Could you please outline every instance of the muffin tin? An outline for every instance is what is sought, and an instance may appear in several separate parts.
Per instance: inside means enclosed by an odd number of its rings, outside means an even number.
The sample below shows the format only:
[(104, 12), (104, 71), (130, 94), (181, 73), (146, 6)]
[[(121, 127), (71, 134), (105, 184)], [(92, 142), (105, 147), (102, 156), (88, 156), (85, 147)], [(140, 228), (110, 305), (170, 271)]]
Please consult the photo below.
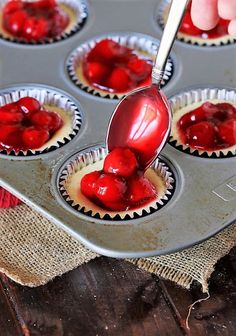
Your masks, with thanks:
[[(101, 254), (114, 257), (144, 257), (173, 252), (193, 245), (208, 238), (236, 220), (236, 157), (222, 158), (208, 158), (192, 156), (167, 144), (161, 153), (161, 159), (173, 174), (175, 183), (172, 196), (161, 208), (150, 214), (127, 220), (105, 220), (88, 216), (69, 206), (59, 191), (60, 176), (64, 166), (78, 153), (103, 147), (108, 123), (117, 100), (98, 97), (85, 92), (76, 86), (69, 77), (67, 71), (67, 61), (69, 56), (77, 47), (99, 35), (136, 33), (148, 35), (159, 40), (163, 31), (156, 21), (156, 15), (161, 1), (151, 0), (145, 2), (141, 0), (129, 0), (125, 1), (115, 0), (89, 0), (87, 22), (80, 31), (62, 41), (45, 45), (22, 45), (1, 39), (0, 72), (1, 95), (13, 90), (40, 88), (59, 93), (66, 97), (76, 105), (81, 115), (81, 125), (79, 131), (68, 143), (50, 152), (28, 157), (19, 157), (0, 154), (0, 184), (20, 198), (91, 249)], [(225, 46), (213, 47), (193, 46), (176, 40), (171, 55), (174, 67), (173, 76), (163, 89), (169, 98), (182, 92), (197, 88), (232, 88), (236, 86), (235, 58), (236, 52), (234, 44)]]

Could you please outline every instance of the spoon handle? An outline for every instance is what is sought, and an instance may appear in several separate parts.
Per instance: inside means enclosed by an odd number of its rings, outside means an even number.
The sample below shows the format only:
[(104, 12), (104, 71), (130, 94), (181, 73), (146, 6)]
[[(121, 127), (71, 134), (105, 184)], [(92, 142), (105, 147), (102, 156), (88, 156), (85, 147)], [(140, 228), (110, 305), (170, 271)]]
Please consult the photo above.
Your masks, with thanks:
[(189, 1), (190, 0), (172, 0), (172, 2), (169, 13), (168, 17), (163, 33), (158, 51), (154, 65), (152, 71), (152, 80), (153, 84), (161, 85), (160, 84), (164, 74), (165, 67), (168, 57), (176, 36), (178, 30), (185, 12), (186, 7)]

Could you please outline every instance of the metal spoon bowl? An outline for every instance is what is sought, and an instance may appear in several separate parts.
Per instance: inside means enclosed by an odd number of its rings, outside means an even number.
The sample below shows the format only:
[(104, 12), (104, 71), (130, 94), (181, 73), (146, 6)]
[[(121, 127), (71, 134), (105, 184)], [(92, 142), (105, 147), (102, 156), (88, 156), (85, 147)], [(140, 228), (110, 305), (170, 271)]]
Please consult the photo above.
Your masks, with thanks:
[(109, 123), (106, 139), (107, 148), (110, 151), (116, 147), (127, 147), (133, 150), (137, 156), (142, 169), (146, 169), (156, 158), (164, 146), (168, 138), (170, 132), (172, 116), (171, 109), (167, 100), (164, 94), (160, 89), (160, 84), (163, 77), (164, 71), (168, 57), (176, 36), (179, 27), (189, 0), (173, 0), (171, 6), (169, 14), (152, 71), (152, 85), (131, 92), (122, 99), (116, 107)]

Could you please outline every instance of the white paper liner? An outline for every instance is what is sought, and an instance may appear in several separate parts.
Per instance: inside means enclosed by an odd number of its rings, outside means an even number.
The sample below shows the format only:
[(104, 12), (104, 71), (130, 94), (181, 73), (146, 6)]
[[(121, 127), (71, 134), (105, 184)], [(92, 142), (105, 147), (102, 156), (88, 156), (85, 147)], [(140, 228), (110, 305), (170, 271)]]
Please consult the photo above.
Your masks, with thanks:
[[(173, 196), (175, 188), (175, 181), (173, 173), (163, 160), (159, 159), (154, 162), (151, 167), (152, 168), (146, 176), (152, 176), (149, 174), (157, 174), (159, 182), (158, 183), (162, 186), (162, 190), (159, 190), (159, 194), (156, 199), (145, 205), (145, 206), (138, 209), (118, 212), (105, 210), (96, 205), (81, 193), (79, 185), (80, 183), (73, 186), (76, 194), (78, 192), (77, 200), (71, 196), (70, 188), (73, 176), (80, 171), (82, 172), (80, 178), (91, 171), (98, 170), (97, 168), (102, 169), (103, 161), (108, 152), (104, 147), (95, 147), (97, 148), (88, 149), (84, 152), (80, 152), (67, 161), (63, 166), (58, 181), (57, 188), (63, 200), (75, 210), (89, 217), (111, 221), (111, 220), (115, 221), (135, 219), (149, 215), (157, 211), (165, 205)], [(83, 171), (85, 167), (90, 168)], [(93, 166), (96, 164), (96, 168)]]
[(2, 22), (2, 9), (5, 4), (9, 0), (0, 0), (0, 38), (16, 43), (34, 45), (50, 44), (56, 42), (63, 40), (71, 36), (81, 30), (85, 23), (88, 17), (88, 8), (86, 0), (57, 0), (58, 5), (69, 15), (70, 21), (69, 25), (66, 28), (61, 34), (53, 38), (46, 38), (39, 41), (29, 41), (25, 39), (16, 37), (7, 32), (3, 27)]
[[(214, 103), (228, 102), (235, 106), (236, 106), (236, 90), (229, 89), (213, 88), (201, 88), (188, 91), (184, 92), (174, 96), (169, 100), (172, 110), (173, 114), (172, 129), (169, 140), (170, 144), (179, 150), (192, 155), (200, 157), (211, 158), (225, 158), (232, 157), (236, 155), (236, 145), (223, 149), (213, 151), (209, 151), (201, 150), (189, 147), (182, 143), (179, 134), (177, 127), (177, 123), (180, 118), (186, 113), (197, 107), (190, 107), (194, 104), (202, 105), (205, 101), (210, 101)], [(182, 114), (178, 113), (181, 109), (188, 106), (189, 104), (189, 110)]]
[[(81, 70), (78, 76), (78, 69), (81, 64), (81, 62), (91, 49), (100, 41), (104, 39), (111, 39), (120, 44), (136, 51), (138, 55), (142, 56), (144, 55), (148, 57), (154, 61), (155, 59), (160, 42), (150, 36), (137, 33), (117, 33), (115, 34), (110, 34), (99, 36), (89, 40), (82, 44), (71, 53), (67, 61), (67, 70), (69, 75), (71, 79), (79, 88), (88, 93), (100, 97), (110, 99), (120, 99), (124, 97), (128, 92), (122, 93), (111, 93), (107, 91), (99, 89), (95, 87), (90, 85), (86, 79)], [(168, 57), (167, 63), (161, 85), (164, 86), (169, 82), (173, 74), (174, 70), (174, 65), (173, 61), (171, 57)]]
[[(236, 38), (230, 35), (226, 35), (219, 38), (208, 39), (200, 38), (202, 37), (191, 36), (187, 34), (181, 33), (183, 32), (178, 32), (177, 37), (177, 39), (183, 42), (194, 45), (199, 46), (203, 46), (201, 47), (207, 46), (211, 47), (218, 46), (226, 45), (236, 43)], [(161, 28), (163, 29), (166, 23), (167, 18), (169, 9), (170, 8), (171, 0), (162, 0), (162, 1), (158, 9), (157, 17), (156, 19)]]
[(22, 151), (24, 150), (17, 151), (5, 149), (0, 149), (0, 153), (1, 155), (22, 157), (39, 155), (53, 151), (63, 146), (73, 139), (79, 131), (81, 127), (82, 121), (81, 113), (76, 105), (67, 97), (63, 95), (55, 90), (38, 88), (34, 88), (26, 89), (13, 89), (8, 91), (0, 92), (0, 107), (5, 105), (9, 103), (18, 101), (20, 98), (28, 96), (35, 98), (44, 106), (51, 106), (48, 110), (55, 111), (55, 107), (63, 110), (63, 112), (57, 111), (63, 120), (65, 124), (41, 147), (33, 150)]

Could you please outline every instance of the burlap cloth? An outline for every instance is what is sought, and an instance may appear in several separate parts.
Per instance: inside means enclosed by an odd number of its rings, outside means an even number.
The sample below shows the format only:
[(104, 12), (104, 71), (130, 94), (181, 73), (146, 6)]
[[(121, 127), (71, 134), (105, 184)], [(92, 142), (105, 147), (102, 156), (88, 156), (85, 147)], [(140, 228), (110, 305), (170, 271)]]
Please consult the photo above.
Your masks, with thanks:
[[(0, 271), (4, 273), (9, 277), (20, 284), (33, 287), (45, 284), (50, 280), (98, 256), (99, 255), (87, 249), (77, 241), (39, 214), (24, 204), (22, 205), (8, 209), (0, 209), (0, 235), (1, 239), (0, 248)], [(203, 293), (208, 291), (208, 280), (214, 268), (215, 263), (231, 249), (236, 243), (236, 222), (222, 232), (207, 241), (187, 250), (177, 253), (158, 257), (135, 259), (129, 259), (130, 262), (145, 270), (156, 274), (166, 279), (169, 279), (186, 288), (189, 288), (193, 280), (197, 280), (202, 286)]]

